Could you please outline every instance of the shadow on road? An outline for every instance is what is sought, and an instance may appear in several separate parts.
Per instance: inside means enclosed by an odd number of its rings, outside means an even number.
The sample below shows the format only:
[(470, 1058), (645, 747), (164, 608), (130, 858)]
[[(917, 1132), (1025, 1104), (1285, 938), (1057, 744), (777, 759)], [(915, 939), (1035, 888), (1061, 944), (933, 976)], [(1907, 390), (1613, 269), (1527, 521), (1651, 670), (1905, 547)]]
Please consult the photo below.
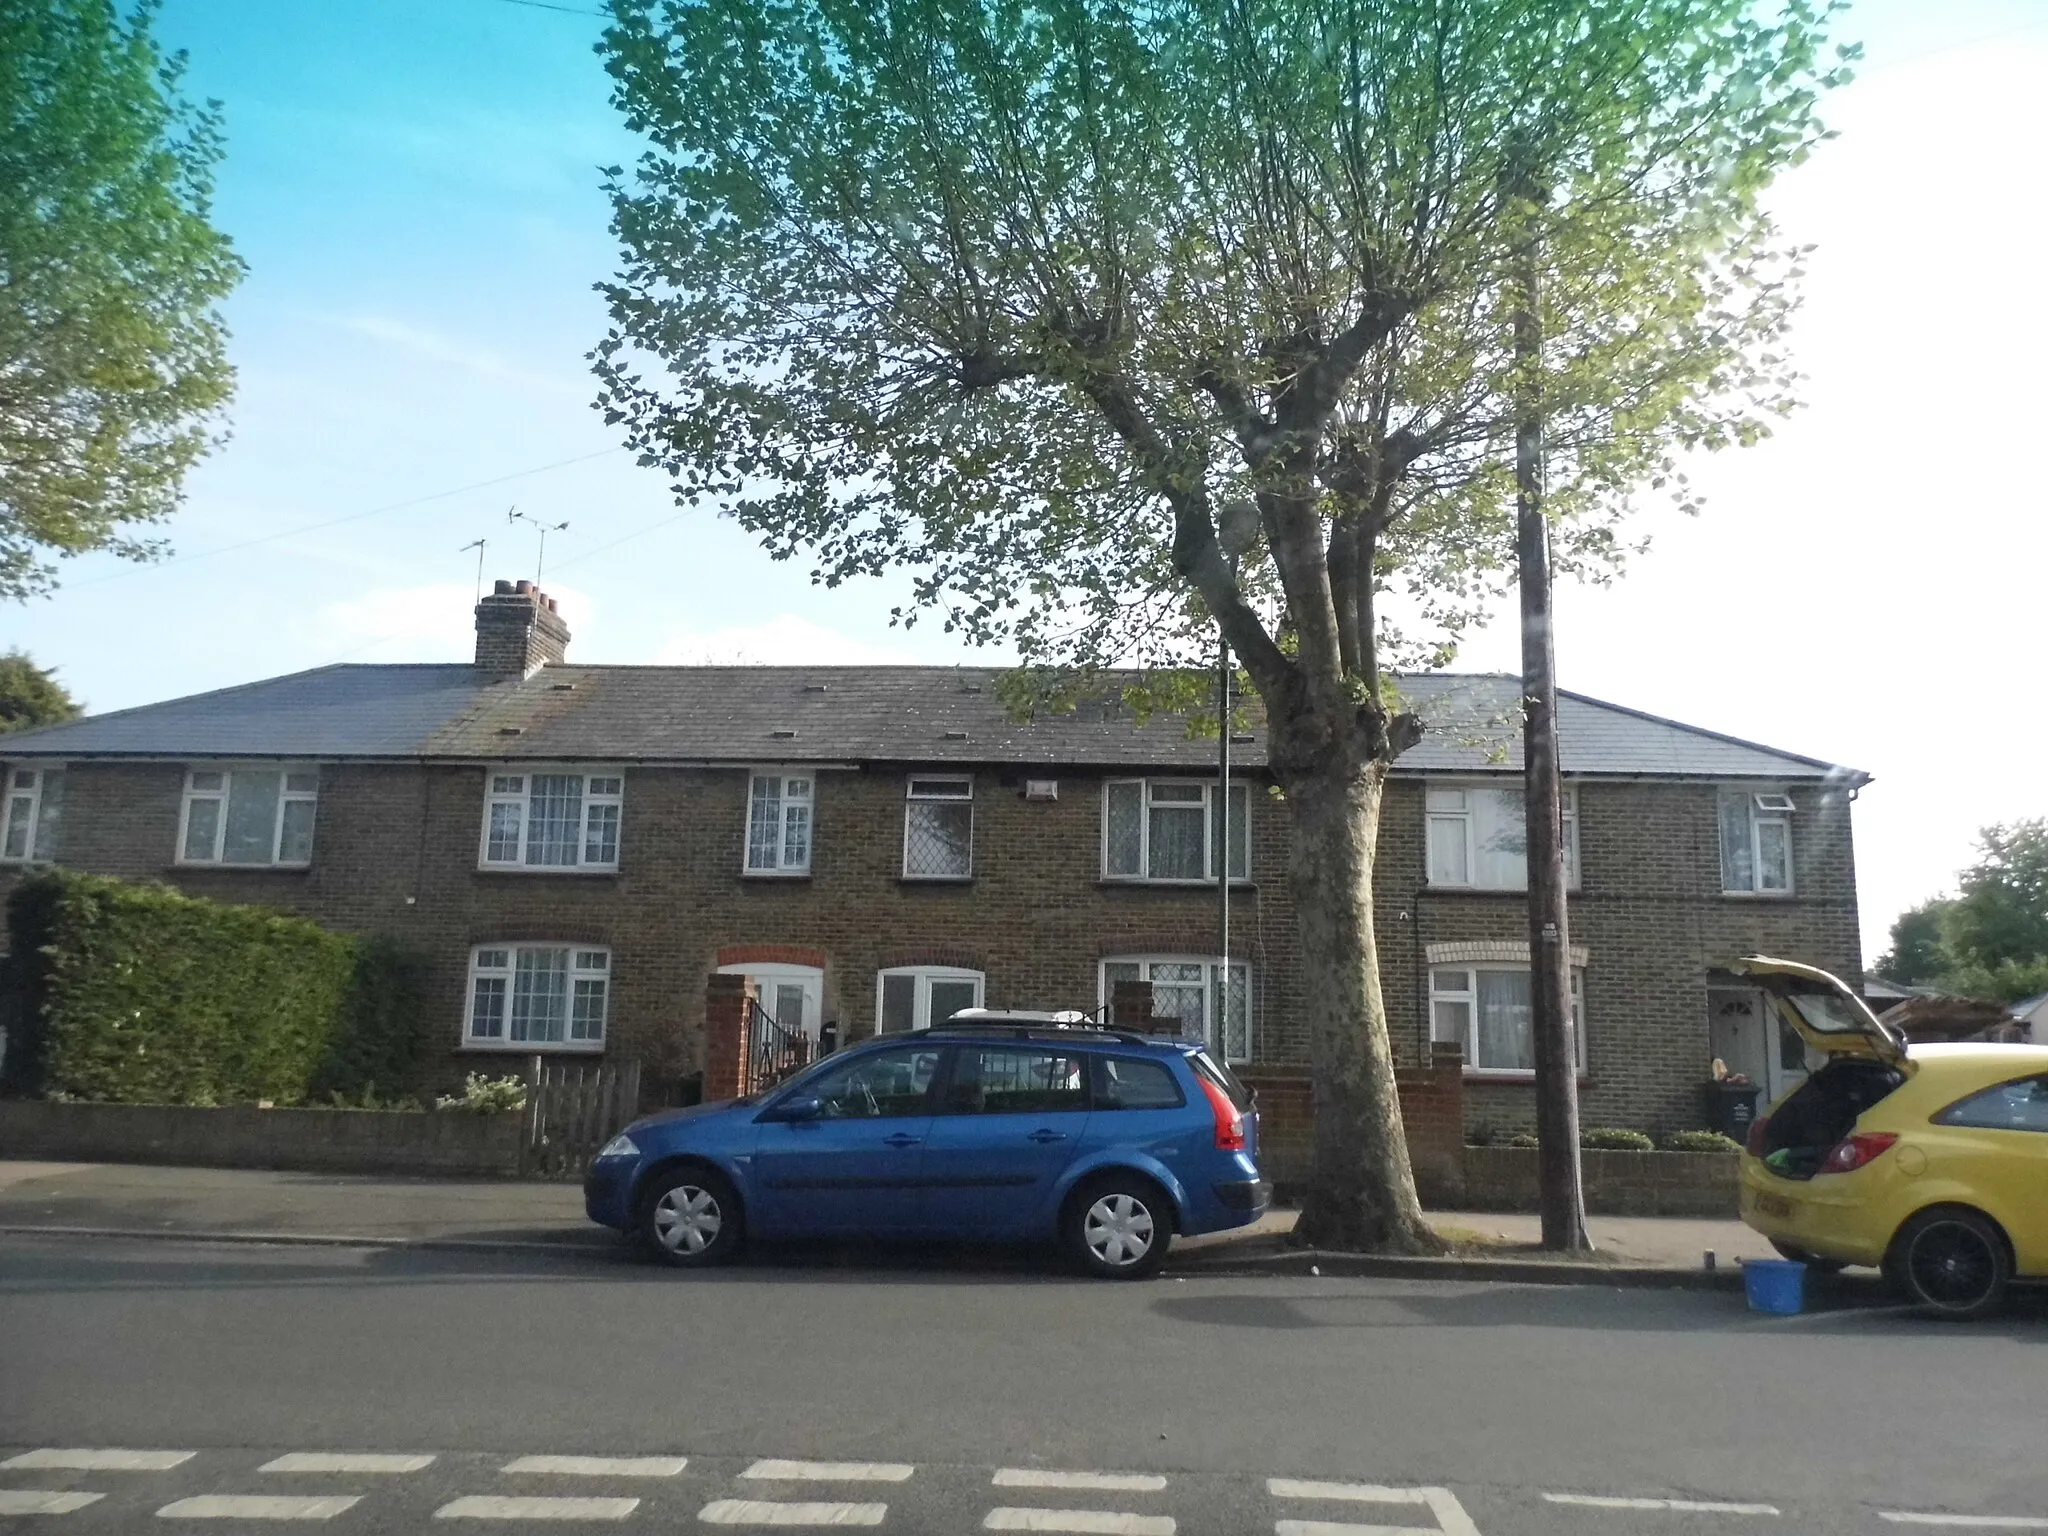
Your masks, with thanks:
[(1977, 1337), (2002, 1335), (2023, 1343), (2048, 1343), (2048, 1289), (2016, 1290), (2003, 1314), (1971, 1325), (1942, 1322), (1917, 1316), (1876, 1285), (1854, 1283), (1822, 1289), (1803, 1314), (1773, 1317), (1749, 1311), (1739, 1292), (1623, 1290), (1589, 1286), (1464, 1285), (1448, 1288), (1407, 1280), (1365, 1293), (1332, 1289), (1327, 1281), (1278, 1294), (1211, 1288), (1159, 1298), (1150, 1309), (1163, 1320), (1214, 1327), (1278, 1331), (1475, 1327), (1534, 1327), (1615, 1331), (1789, 1335)]

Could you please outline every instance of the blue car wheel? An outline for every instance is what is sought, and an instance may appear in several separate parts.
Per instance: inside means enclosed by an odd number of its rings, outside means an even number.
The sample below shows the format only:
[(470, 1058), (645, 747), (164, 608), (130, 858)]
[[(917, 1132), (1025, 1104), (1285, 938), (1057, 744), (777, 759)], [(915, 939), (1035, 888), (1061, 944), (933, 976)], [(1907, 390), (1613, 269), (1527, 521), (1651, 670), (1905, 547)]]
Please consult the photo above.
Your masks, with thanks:
[(687, 1166), (655, 1177), (643, 1198), (638, 1229), (643, 1244), (655, 1258), (680, 1267), (703, 1267), (727, 1262), (738, 1253), (743, 1232), (739, 1201), (731, 1183), (714, 1169)]
[(1068, 1252), (1084, 1271), (1100, 1278), (1139, 1279), (1155, 1273), (1164, 1261), (1174, 1225), (1171, 1204), (1155, 1183), (1137, 1174), (1111, 1174), (1087, 1181), (1067, 1202), (1062, 1219), (1062, 1240)]

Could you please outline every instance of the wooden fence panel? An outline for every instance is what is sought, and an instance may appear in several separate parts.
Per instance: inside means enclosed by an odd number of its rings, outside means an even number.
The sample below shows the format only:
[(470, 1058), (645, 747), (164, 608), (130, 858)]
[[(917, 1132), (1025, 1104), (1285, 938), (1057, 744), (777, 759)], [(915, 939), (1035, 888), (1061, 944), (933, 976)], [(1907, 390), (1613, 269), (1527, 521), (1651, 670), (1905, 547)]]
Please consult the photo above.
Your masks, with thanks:
[(592, 1156), (638, 1113), (641, 1069), (637, 1060), (621, 1064), (549, 1061), (537, 1056), (529, 1059), (525, 1147), (522, 1169), (528, 1176), (558, 1179), (580, 1179)]

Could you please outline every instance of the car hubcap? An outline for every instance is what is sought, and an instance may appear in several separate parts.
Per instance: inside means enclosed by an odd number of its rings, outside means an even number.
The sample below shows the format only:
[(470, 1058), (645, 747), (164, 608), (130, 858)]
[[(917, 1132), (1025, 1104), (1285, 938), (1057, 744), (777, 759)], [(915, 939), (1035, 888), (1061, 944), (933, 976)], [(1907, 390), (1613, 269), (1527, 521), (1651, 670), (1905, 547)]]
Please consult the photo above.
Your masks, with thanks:
[(1992, 1288), (1998, 1264), (1984, 1237), (1973, 1228), (1955, 1223), (1940, 1223), (1927, 1228), (1915, 1238), (1910, 1255), (1910, 1270), (1916, 1289), (1928, 1302), (1947, 1309), (1962, 1310), (1980, 1303)]
[(654, 1231), (657, 1239), (666, 1250), (693, 1255), (701, 1253), (715, 1241), (722, 1226), (722, 1212), (711, 1194), (697, 1186), (683, 1185), (667, 1191), (658, 1202), (653, 1213)]
[(1144, 1258), (1153, 1245), (1155, 1230), (1153, 1216), (1142, 1202), (1129, 1194), (1117, 1193), (1099, 1198), (1088, 1210), (1084, 1224), (1084, 1240), (1091, 1253), (1110, 1267), (1126, 1267)]

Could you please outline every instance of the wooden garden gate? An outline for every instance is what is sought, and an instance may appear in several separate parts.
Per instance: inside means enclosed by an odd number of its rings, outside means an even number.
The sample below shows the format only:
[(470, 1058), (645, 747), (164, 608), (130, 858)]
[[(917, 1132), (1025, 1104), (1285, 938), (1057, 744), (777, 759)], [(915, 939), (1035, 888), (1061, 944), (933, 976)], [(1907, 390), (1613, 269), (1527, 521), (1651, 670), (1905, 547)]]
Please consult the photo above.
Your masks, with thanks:
[(638, 1060), (621, 1064), (547, 1060), (537, 1055), (529, 1058), (527, 1077), (526, 1131), (522, 1152), (522, 1173), (529, 1177), (579, 1180), (593, 1155), (639, 1113), (641, 1070)]

